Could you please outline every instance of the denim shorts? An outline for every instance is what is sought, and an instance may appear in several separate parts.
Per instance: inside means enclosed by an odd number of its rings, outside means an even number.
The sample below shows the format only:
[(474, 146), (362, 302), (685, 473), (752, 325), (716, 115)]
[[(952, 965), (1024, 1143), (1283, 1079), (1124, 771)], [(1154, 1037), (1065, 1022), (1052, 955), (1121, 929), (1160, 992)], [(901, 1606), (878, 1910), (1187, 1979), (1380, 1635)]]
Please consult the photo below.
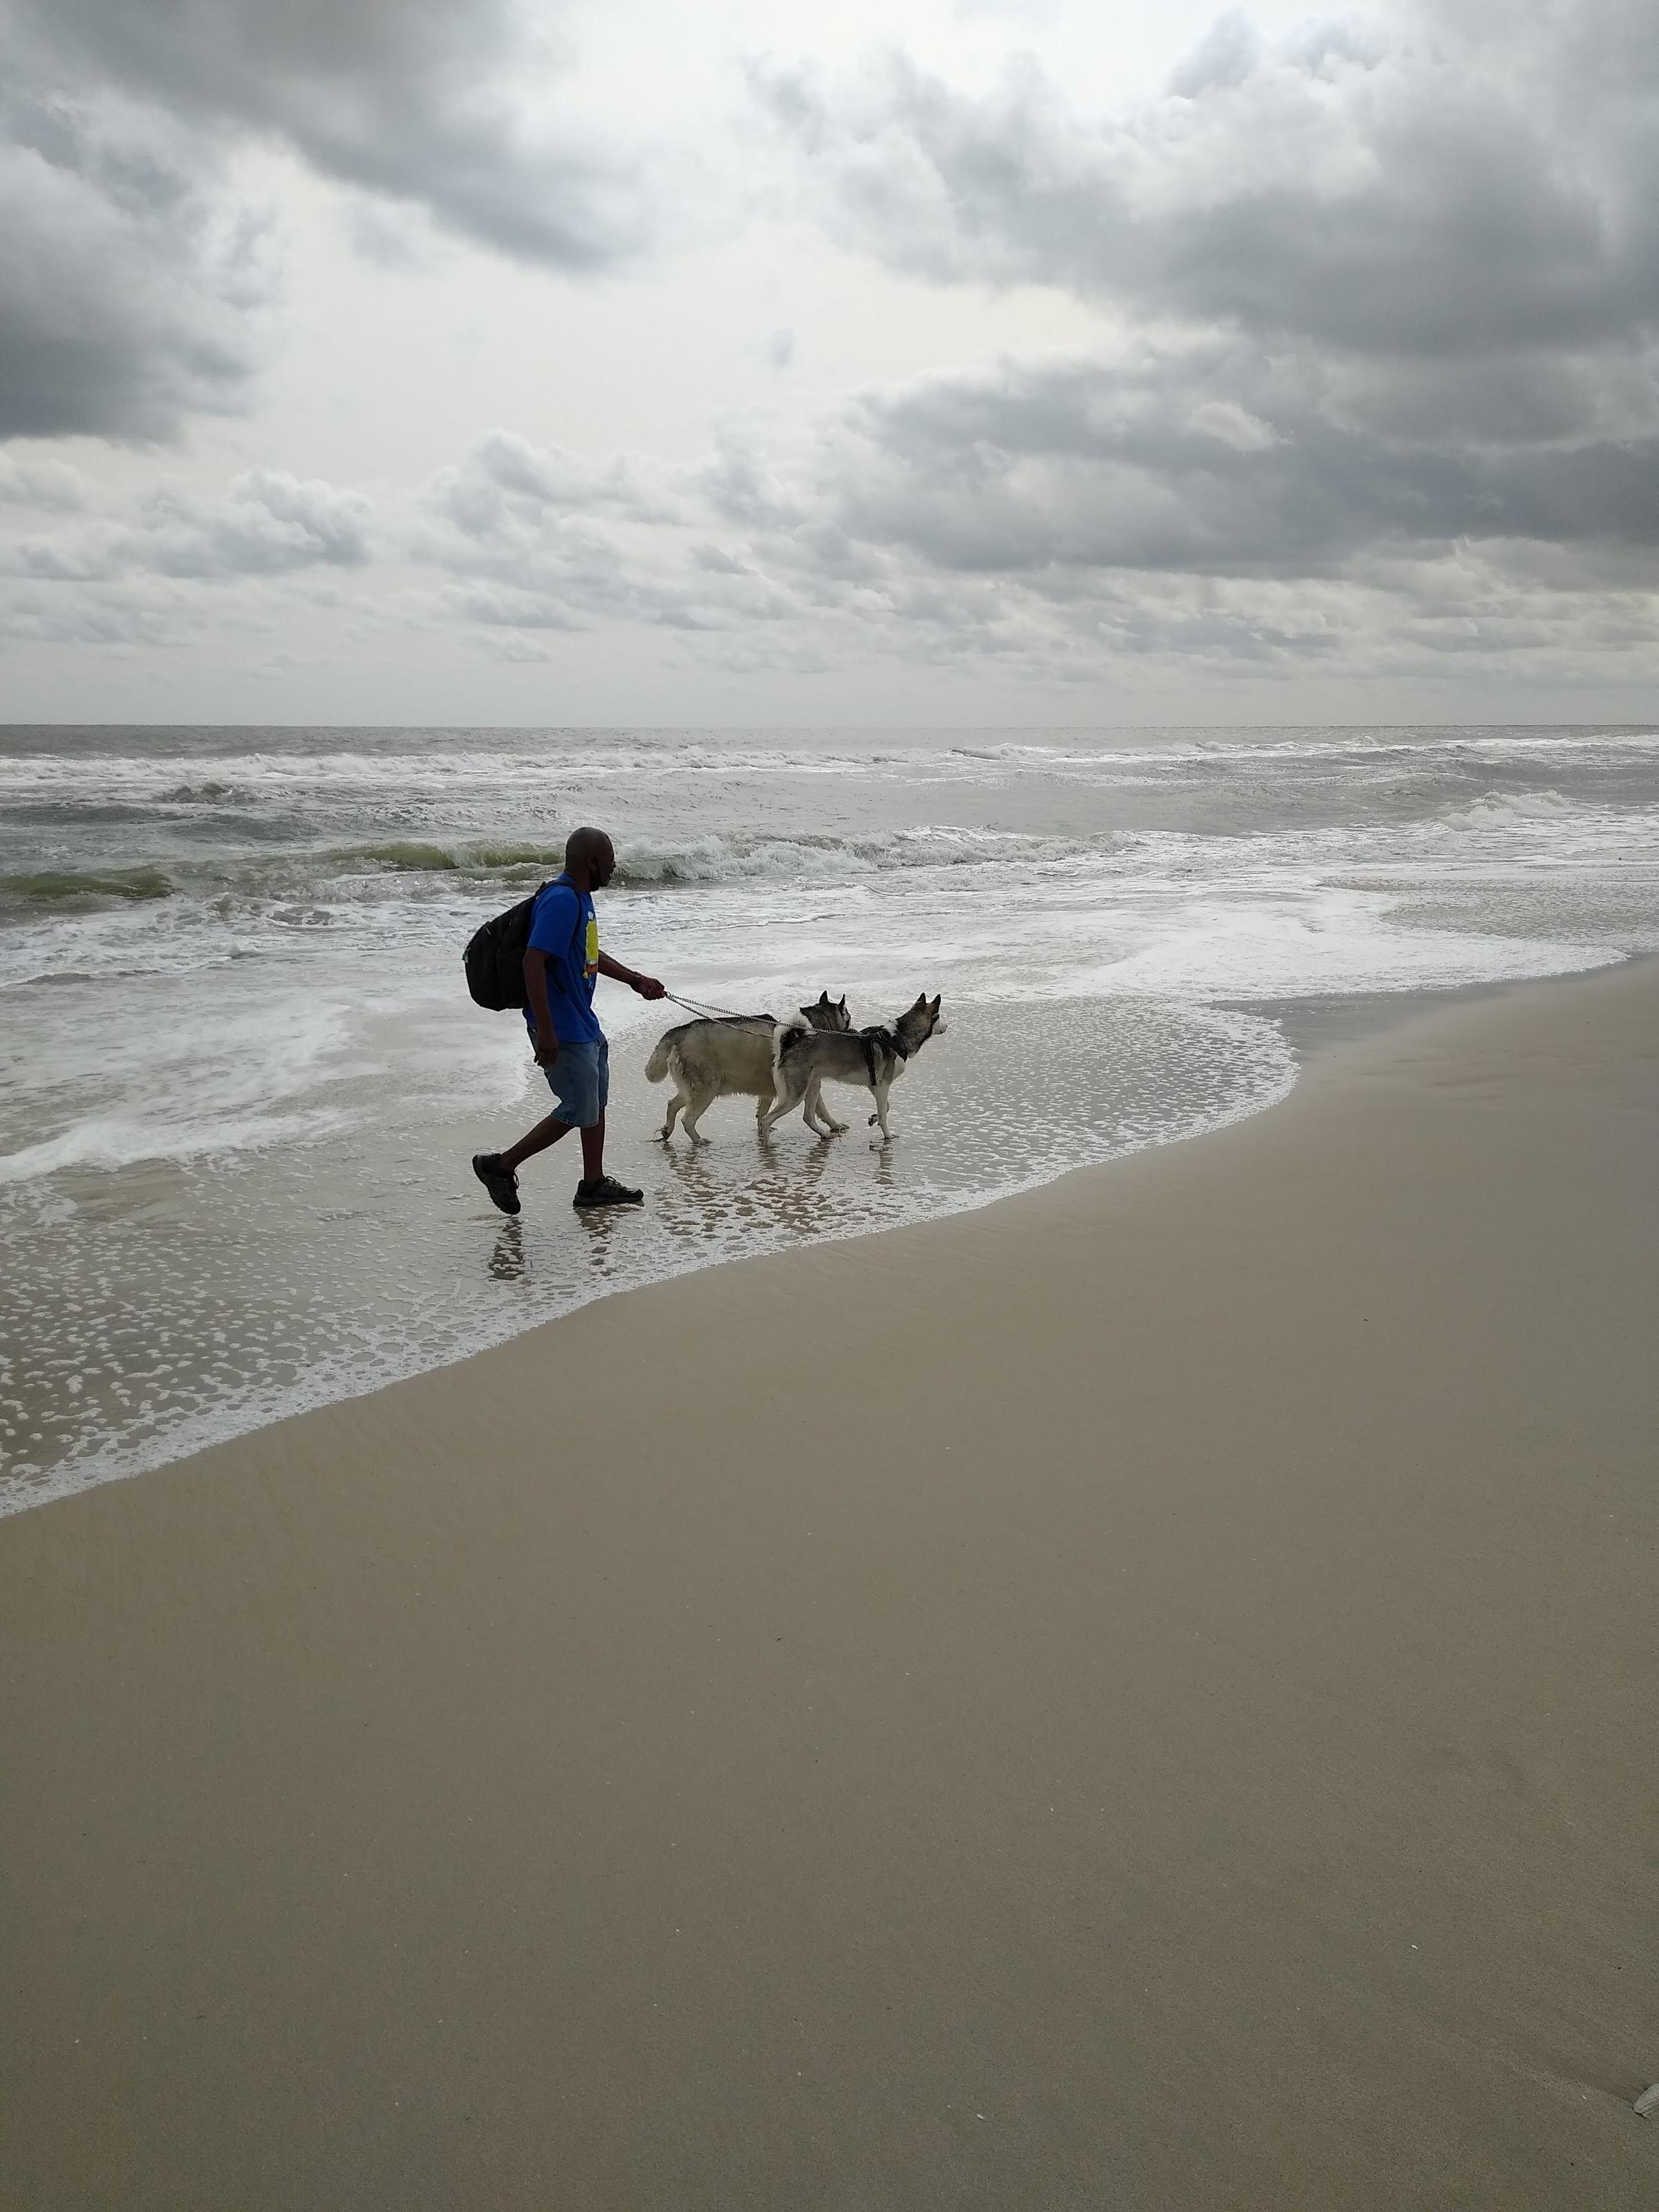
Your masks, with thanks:
[(580, 1128), (595, 1126), (604, 1115), (608, 1097), (608, 1045), (604, 1037), (593, 1042), (561, 1042), (555, 1062), (542, 1069), (554, 1097), (559, 1119), (569, 1127)]

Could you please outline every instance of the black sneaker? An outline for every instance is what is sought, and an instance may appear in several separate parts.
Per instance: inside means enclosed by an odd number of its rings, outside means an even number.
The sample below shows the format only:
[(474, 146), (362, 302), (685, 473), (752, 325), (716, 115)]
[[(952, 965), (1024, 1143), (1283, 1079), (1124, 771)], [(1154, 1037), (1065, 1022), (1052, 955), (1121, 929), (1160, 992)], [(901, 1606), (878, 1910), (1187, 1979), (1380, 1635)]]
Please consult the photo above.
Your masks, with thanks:
[(643, 1191), (625, 1187), (609, 1176), (592, 1181), (585, 1180), (579, 1184), (572, 1203), (580, 1209), (618, 1206), (637, 1206), (643, 1202)]
[(516, 1171), (503, 1166), (498, 1155), (479, 1154), (472, 1156), (472, 1170), (483, 1185), (495, 1206), (506, 1215), (517, 1216), (520, 1211)]

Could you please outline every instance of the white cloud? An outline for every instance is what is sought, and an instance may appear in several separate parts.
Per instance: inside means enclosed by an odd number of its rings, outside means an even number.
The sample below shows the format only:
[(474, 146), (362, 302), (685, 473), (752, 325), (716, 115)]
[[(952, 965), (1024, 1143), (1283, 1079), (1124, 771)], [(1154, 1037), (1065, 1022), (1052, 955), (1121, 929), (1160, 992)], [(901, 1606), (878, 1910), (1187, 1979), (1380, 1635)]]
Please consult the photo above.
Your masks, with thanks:
[(51, 459), (25, 461), (0, 453), (0, 504), (52, 513), (76, 513), (87, 504), (87, 482), (78, 471), (61, 462)]
[(130, 514), (116, 508), (83, 514), (72, 526), (52, 532), (40, 528), (0, 538), (0, 574), (70, 583), (106, 581), (137, 573), (210, 583), (254, 576), (275, 576), (317, 566), (361, 567), (369, 559), (372, 508), (360, 494), (262, 469), (234, 478), (222, 499), (205, 501), (181, 487), (163, 484), (147, 492)]
[(790, 434), (754, 422), (696, 468), (629, 456), (578, 457), (496, 430), (426, 483), (370, 501), (353, 489), (268, 471), (245, 473), (214, 499), (173, 488), (43, 519), (0, 538), (0, 572), (13, 580), (0, 623), (13, 636), (164, 643), (216, 623), (280, 627), (284, 591), (360, 624), (366, 639), (454, 629), (494, 657), (543, 658), (584, 633), (672, 636), (691, 665), (754, 676), (857, 664), (994, 671), (1048, 685), (1096, 684), (1113, 666), (1271, 678), (1335, 662), (1351, 669), (1537, 663), (1562, 653), (1655, 665), (1659, 631), (1650, 583), (1659, 447), (1464, 458), (1404, 449), (1331, 423), (1317, 384), (1294, 372), (1262, 380), (1248, 350), (1219, 341), (1097, 358), (1073, 356), (866, 392)]
[(234, 478), (223, 501), (204, 502), (176, 491), (157, 491), (144, 501), (141, 528), (121, 535), (117, 540), (122, 562), (173, 575), (211, 580), (229, 575), (276, 574), (318, 565), (359, 567), (368, 560), (372, 508), (363, 496), (315, 480), (302, 482), (283, 472), (258, 469)]

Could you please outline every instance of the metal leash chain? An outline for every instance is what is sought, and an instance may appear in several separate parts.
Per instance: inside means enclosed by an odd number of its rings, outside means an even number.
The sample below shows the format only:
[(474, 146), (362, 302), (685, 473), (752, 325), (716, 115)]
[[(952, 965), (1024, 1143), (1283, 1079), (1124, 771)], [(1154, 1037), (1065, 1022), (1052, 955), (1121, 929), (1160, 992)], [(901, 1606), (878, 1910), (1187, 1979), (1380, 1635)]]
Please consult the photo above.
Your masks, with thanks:
[(700, 1018), (737, 1019), (741, 1020), (769, 1018), (767, 1015), (746, 1014), (732, 1010), (700, 1003), (665, 990), (663, 996)]

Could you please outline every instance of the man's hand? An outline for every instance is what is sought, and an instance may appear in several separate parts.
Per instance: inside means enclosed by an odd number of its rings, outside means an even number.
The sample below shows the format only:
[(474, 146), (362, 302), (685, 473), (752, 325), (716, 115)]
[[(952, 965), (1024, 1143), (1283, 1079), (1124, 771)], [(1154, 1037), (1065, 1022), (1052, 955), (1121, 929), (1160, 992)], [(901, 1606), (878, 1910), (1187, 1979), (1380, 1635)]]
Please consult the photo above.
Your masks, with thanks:
[(559, 1049), (559, 1040), (551, 1027), (538, 1025), (536, 1031), (535, 1046), (535, 1057), (538, 1065), (547, 1068), (556, 1062)]
[(642, 998), (648, 1000), (660, 1000), (666, 995), (665, 988), (661, 981), (654, 978), (635, 974), (630, 979), (631, 988)]

